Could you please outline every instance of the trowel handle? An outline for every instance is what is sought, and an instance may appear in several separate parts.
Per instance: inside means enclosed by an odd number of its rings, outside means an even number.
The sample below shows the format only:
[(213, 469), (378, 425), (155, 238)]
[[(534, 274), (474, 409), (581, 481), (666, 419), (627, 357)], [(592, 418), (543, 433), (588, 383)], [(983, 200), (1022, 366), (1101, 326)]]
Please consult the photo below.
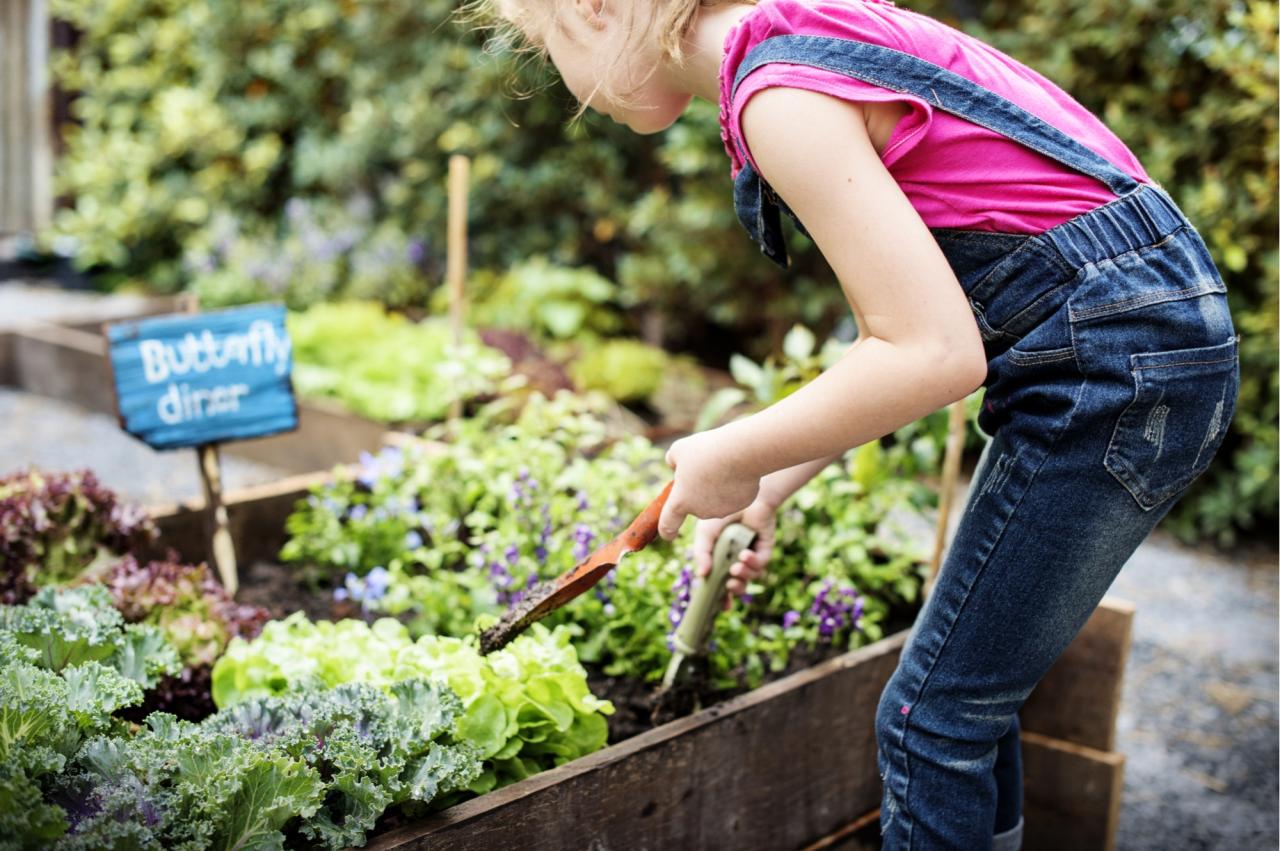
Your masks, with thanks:
[(713, 547), (712, 566), (709, 575), (696, 584), (681, 623), (673, 639), (675, 650), (689, 657), (704, 654), (715, 616), (721, 608), (731, 568), (741, 551), (750, 547), (755, 539), (757, 532), (740, 523), (732, 523), (722, 530)]

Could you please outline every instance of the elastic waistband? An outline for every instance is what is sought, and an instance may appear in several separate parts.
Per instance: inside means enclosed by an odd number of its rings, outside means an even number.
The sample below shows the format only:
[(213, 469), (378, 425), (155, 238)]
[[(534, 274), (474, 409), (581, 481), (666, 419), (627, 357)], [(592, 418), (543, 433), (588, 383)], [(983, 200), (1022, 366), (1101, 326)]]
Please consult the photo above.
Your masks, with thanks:
[(1115, 200), (1074, 218), (1041, 234), (1038, 239), (1044, 245), (1057, 252), (1070, 268), (1077, 269), (1090, 263), (1112, 258), (1129, 251), (1154, 244), (1188, 223), (1182, 212), (1163, 190), (1154, 185), (1140, 184), (1137, 189)]

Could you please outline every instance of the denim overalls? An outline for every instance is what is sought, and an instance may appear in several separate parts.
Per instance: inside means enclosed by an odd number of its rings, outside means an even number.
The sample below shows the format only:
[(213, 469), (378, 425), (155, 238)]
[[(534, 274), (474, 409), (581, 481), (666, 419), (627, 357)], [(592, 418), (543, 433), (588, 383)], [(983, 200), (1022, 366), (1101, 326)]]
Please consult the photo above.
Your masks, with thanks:
[[(979, 429), (990, 436), (945, 564), (905, 643), (898, 667), (881, 696), (875, 729), (883, 788), (881, 828), (884, 849), (980, 850), (1018, 848), (1023, 823), (1017, 711), (1094, 610), (1126, 560), (1217, 452), (1233, 414), (1238, 385), (1237, 343), (1222, 281), (1198, 233), (1161, 189), (1138, 182), (1092, 151), (1003, 97), (935, 64), (889, 48), (837, 38), (787, 35), (766, 39), (749, 52), (737, 70), (733, 92), (750, 71), (772, 61), (815, 66), (921, 98), (950, 113), (988, 128), (1106, 184), (1118, 198), (1038, 235), (935, 229), (934, 235), (965, 290), (990, 362)], [(790, 212), (746, 162), (734, 183), (738, 217), (768, 257), (787, 264), (778, 211)]]

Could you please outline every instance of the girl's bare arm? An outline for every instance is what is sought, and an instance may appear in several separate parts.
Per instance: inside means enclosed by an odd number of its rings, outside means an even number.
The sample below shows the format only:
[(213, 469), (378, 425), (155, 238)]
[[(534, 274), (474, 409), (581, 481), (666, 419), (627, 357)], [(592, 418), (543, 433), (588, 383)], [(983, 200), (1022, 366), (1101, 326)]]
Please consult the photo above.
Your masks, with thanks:
[(868, 135), (865, 116), (861, 106), (806, 90), (770, 87), (754, 96), (743, 112), (743, 131), (760, 173), (802, 221), (834, 271), (861, 326), (862, 337), (836, 364), (798, 391), (758, 413), (723, 427), (721, 439), (762, 476), (817, 459), (825, 459), (891, 432), (974, 391), (986, 377), (987, 364), (980, 334), (962, 289), (931, 234), (879, 158)]

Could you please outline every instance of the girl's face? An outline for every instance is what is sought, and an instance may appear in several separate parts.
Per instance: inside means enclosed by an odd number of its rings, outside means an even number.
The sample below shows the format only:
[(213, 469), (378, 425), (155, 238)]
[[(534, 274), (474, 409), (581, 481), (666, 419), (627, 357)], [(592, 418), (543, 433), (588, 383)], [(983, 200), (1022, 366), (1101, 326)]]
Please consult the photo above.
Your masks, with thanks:
[(578, 101), (641, 134), (656, 133), (670, 126), (682, 113), (693, 97), (669, 79), (664, 57), (654, 38), (644, 38), (647, 21), (634, 19), (645, 14), (644, 10), (633, 8), (632, 0), (560, 0), (562, 9), (560, 25), (550, 21), (538, 38), (569, 89)]

